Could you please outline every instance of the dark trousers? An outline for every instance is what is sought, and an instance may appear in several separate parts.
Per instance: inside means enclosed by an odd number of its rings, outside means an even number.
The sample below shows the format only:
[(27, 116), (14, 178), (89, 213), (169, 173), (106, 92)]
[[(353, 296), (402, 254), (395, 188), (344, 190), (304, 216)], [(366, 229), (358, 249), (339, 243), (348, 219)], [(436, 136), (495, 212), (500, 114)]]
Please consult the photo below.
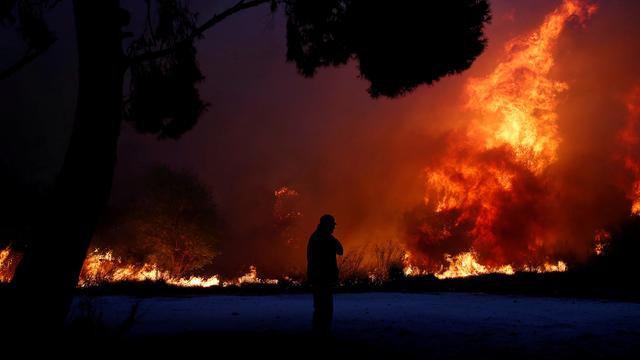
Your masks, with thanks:
[(314, 309), (312, 323), (312, 328), (315, 333), (326, 334), (330, 332), (333, 315), (333, 290), (331, 286), (325, 285), (315, 285), (313, 288)]

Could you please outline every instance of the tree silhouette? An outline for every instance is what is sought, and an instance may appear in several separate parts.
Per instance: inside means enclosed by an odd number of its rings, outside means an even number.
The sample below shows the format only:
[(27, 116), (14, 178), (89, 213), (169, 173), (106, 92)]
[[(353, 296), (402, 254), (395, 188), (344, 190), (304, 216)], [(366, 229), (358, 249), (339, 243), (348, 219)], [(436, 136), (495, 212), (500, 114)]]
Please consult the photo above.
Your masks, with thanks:
[[(206, 106), (195, 86), (204, 79), (197, 65), (197, 50), (194, 44), (205, 32), (230, 16), (251, 8), (264, 5), (274, 11), (283, 6), (287, 17), (287, 59), (294, 62), (303, 75), (312, 76), (319, 67), (345, 64), (351, 59), (357, 61), (360, 76), (370, 82), (369, 92), (373, 97), (403, 95), (421, 84), (431, 84), (444, 76), (457, 73), (469, 67), (485, 47), (483, 28), (490, 18), (487, 0), (394, 1), (370, 0), (242, 0), (198, 25), (198, 16), (181, 0), (146, 0), (145, 29), (138, 37), (121, 29), (130, 22), (131, 14), (120, 7), (120, 0), (73, 0), (73, 16), (76, 26), (78, 58), (78, 93), (75, 118), (69, 145), (46, 212), (46, 220), (35, 229), (35, 237), (19, 265), (12, 282), (13, 290), (9, 306), (13, 307), (7, 328), (29, 332), (37, 324), (46, 333), (47, 326), (58, 326), (67, 312), (75, 285), (94, 230), (109, 196), (116, 159), (118, 137), (123, 118), (140, 131), (175, 139), (194, 126)], [(10, 76), (33, 61), (55, 42), (56, 36), (47, 28), (45, 14), (58, 4), (60, 0), (1, 0), (0, 5), (0, 23), (17, 27), (29, 47), (28, 52), (13, 65), (0, 71), (0, 79)], [(127, 72), (130, 78), (128, 97), (122, 92)], [(123, 47), (127, 38), (133, 38), (125, 54)], [(47, 293), (48, 300), (43, 302), (37, 294)]]
[(357, 60), (360, 76), (370, 82), (369, 92), (373, 97), (384, 96), (393, 97), (405, 94), (421, 84), (431, 84), (444, 76), (461, 72), (469, 68), (474, 60), (484, 49), (486, 42), (483, 32), (484, 25), (490, 19), (488, 2), (475, 0), (449, 1), (422, 1), (335, 0), (331, 1), (292, 1), (287, 3), (287, 59), (296, 62), (299, 72), (305, 76), (313, 76), (319, 67), (341, 65), (352, 59)]

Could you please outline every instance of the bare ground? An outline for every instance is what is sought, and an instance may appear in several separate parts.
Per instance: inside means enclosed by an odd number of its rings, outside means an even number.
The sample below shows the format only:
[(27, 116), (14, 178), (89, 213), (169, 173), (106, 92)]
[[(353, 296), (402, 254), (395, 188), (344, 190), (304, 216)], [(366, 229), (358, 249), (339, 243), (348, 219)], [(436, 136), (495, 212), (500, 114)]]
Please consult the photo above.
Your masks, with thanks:
[(621, 358), (640, 359), (640, 303), (577, 299), (495, 295), (465, 293), (432, 293), (422, 294), (400, 293), (335, 294), (335, 311), (332, 339), (316, 339), (310, 333), (312, 301), (309, 294), (270, 295), (266, 296), (204, 295), (186, 297), (161, 297), (138, 299), (126, 296), (77, 297), (72, 317), (80, 316), (80, 303), (88, 301), (96, 319), (107, 329), (114, 329), (125, 321), (133, 303), (139, 304), (136, 320), (123, 336), (105, 331), (98, 340), (86, 337), (85, 343), (95, 341), (98, 346), (149, 355), (177, 351), (184, 355), (198, 356), (201, 351), (221, 358), (223, 349), (238, 357), (316, 358), (320, 357), (377, 358), (399, 357), (406, 358), (462, 358), (481, 359), (514, 358), (546, 359)]

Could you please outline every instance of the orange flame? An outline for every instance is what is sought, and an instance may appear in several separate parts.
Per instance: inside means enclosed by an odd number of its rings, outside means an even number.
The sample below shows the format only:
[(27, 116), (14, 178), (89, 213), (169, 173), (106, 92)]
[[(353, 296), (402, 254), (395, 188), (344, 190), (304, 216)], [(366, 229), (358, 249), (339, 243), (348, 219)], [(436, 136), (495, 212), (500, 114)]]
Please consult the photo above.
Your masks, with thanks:
[(226, 281), (221, 281), (219, 275), (215, 275), (207, 277), (189, 276), (191, 277), (176, 277), (171, 275), (169, 271), (159, 269), (157, 265), (146, 263), (142, 265), (125, 264), (118, 258), (114, 257), (112, 250), (101, 251), (100, 249), (94, 249), (85, 260), (79, 281), (78, 286), (83, 287), (91, 286), (99, 284), (103, 282), (113, 283), (123, 281), (143, 281), (147, 280), (156, 281), (163, 281), (168, 284), (183, 287), (239, 286), (245, 284), (278, 284), (278, 279), (262, 279), (257, 276), (257, 269), (254, 265), (250, 266), (249, 272), (239, 278)]
[(640, 215), (640, 159), (638, 159), (637, 150), (640, 143), (640, 108), (640, 85), (631, 91), (626, 97), (627, 119), (624, 127), (619, 136), (623, 149), (623, 159), (625, 168), (630, 172), (633, 178), (632, 188), (628, 196), (632, 203), (630, 212), (634, 215)]
[[(506, 46), (507, 59), (498, 65), (494, 71), (486, 77), (470, 79), (467, 85), (467, 91), (469, 98), (467, 106), (472, 110), (476, 111), (479, 117), (473, 120), (464, 145), (476, 147), (475, 152), (506, 148), (518, 162), (539, 176), (557, 157), (557, 151), (560, 141), (557, 131), (557, 115), (555, 111), (558, 103), (558, 95), (569, 88), (566, 83), (551, 80), (548, 75), (554, 63), (552, 50), (567, 21), (576, 15), (582, 19), (595, 11), (595, 7), (573, 0), (565, 0), (562, 6), (549, 15), (539, 29), (526, 37), (513, 39)], [(498, 189), (510, 190), (513, 176), (510, 172), (495, 168), (479, 169), (467, 156), (462, 164), (455, 164), (455, 171), (475, 181), (458, 182), (447, 170), (429, 169), (428, 186), (440, 187), (444, 195), (438, 198), (438, 209), (448, 209), (453, 207), (464, 206), (464, 202), (475, 202), (479, 194), (476, 190), (470, 193), (466, 190), (473, 189), (482, 175), (489, 174)]]
[(249, 268), (249, 272), (244, 275), (240, 277), (234, 282), (224, 282), (224, 286), (232, 285), (255, 284), (277, 284), (279, 280), (275, 279), (262, 279), (257, 276), (257, 268), (252, 265)]
[(611, 239), (611, 235), (608, 231), (601, 229), (596, 230), (594, 238), (594, 246), (593, 250), (596, 255), (602, 255), (606, 250), (610, 243)]
[[(564, 272), (568, 270), (567, 264), (559, 260), (556, 264), (546, 262), (538, 266), (523, 266), (517, 269), (511, 265), (489, 266), (479, 263), (476, 252), (470, 251), (461, 253), (455, 256), (445, 255), (448, 266), (434, 273), (435, 276), (440, 279), (465, 277), (482, 275), (492, 273), (498, 273), (508, 275), (512, 275), (517, 272), (534, 272), (538, 273), (549, 272)], [(405, 265), (404, 272), (406, 276), (426, 275), (428, 272), (410, 263), (410, 255), (405, 258)]]
[[(548, 184), (545, 175), (547, 168), (556, 161), (561, 140), (558, 130), (556, 110), (560, 94), (569, 88), (567, 84), (550, 78), (549, 74), (554, 64), (553, 49), (566, 24), (572, 19), (585, 20), (595, 12), (596, 7), (579, 0), (565, 0), (562, 5), (547, 16), (541, 26), (531, 33), (507, 42), (505, 59), (486, 77), (469, 79), (466, 88), (468, 97), (467, 108), (474, 116), (467, 129), (453, 135), (446, 153), (440, 162), (426, 169), (426, 187), (425, 204), (433, 213), (435, 221), (427, 220), (422, 229), (422, 246), (453, 241), (454, 237), (467, 237), (468, 249), (478, 249), (484, 259), (491, 262), (491, 266), (477, 264), (475, 253), (467, 252), (445, 259), (450, 264), (457, 264), (466, 270), (451, 269), (451, 273), (512, 272), (500, 265), (511, 262), (516, 258), (527, 259), (536, 254), (552, 236), (531, 221), (527, 230), (513, 230), (514, 225), (505, 225), (504, 216), (510, 216), (513, 208), (532, 211), (533, 200), (546, 196)], [(518, 250), (503, 248), (500, 240), (507, 237), (505, 227), (511, 226), (510, 231), (522, 231), (523, 243)], [(526, 194), (533, 189), (537, 195)]]
[[(161, 281), (167, 284), (182, 287), (187, 287), (238, 286), (249, 284), (265, 284), (274, 285), (278, 284), (278, 279), (265, 279), (258, 277), (257, 267), (250, 265), (249, 272), (242, 276), (231, 280), (221, 281), (220, 276), (216, 275), (205, 277), (196, 276), (184, 277), (175, 277), (168, 271), (160, 269), (156, 264), (145, 263), (141, 265), (123, 263), (121, 259), (115, 256), (111, 250), (102, 250), (96, 248), (89, 253), (85, 259), (78, 282), (78, 287), (87, 287), (94, 286), (104, 283), (114, 283), (126, 281)], [(0, 251), (0, 283), (6, 283), (10, 282), (20, 259), (20, 255), (8, 247)]]
[(491, 273), (501, 273), (511, 275), (515, 273), (511, 265), (505, 265), (497, 267), (488, 267), (478, 263), (476, 254), (472, 251), (463, 253), (459, 254), (453, 257), (449, 255), (446, 256), (446, 259), (449, 264), (448, 268), (440, 272), (435, 274), (436, 277), (441, 279), (445, 278), (460, 277), (465, 277)]
[(13, 276), (13, 275), (17, 261), (13, 255), (10, 247), (9, 246), (4, 249), (0, 251), (0, 282), (10, 282)]
[(125, 264), (118, 258), (114, 257), (112, 250), (101, 251), (100, 249), (94, 249), (87, 257), (84, 262), (79, 281), (78, 286), (83, 287), (91, 286), (105, 282), (134, 281), (143, 281), (147, 280), (156, 281), (164, 281), (169, 284), (184, 287), (208, 287), (220, 285), (219, 275), (214, 275), (210, 277), (201, 277), (193, 276), (186, 278), (179, 278), (171, 276), (169, 272), (159, 269), (157, 265), (145, 263), (141, 265)]

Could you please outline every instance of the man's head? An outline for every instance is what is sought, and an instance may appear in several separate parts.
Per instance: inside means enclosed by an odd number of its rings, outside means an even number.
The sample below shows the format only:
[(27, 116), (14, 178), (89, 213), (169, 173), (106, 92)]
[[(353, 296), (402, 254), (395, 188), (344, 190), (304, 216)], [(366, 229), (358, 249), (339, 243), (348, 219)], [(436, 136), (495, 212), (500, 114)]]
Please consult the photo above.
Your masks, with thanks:
[(332, 215), (328, 214), (324, 214), (320, 219), (319, 226), (318, 224), (318, 229), (326, 232), (331, 234), (334, 231), (336, 224), (335, 218)]

